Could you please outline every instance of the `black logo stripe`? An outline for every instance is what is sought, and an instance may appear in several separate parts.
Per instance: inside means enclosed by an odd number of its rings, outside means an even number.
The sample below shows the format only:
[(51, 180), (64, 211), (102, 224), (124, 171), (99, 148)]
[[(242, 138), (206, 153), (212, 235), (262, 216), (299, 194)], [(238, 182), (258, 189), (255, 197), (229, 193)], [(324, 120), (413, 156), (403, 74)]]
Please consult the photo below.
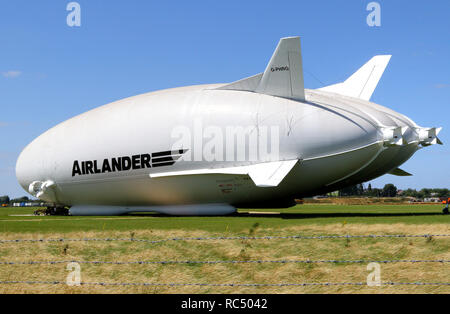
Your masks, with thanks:
[(178, 150), (174, 151), (167, 151), (155, 153), (152, 154), (152, 158), (163, 157), (174, 155), (182, 155), (188, 151), (189, 150)]
[(172, 161), (176, 161), (181, 158), (181, 155), (179, 155), (177, 156), (165, 157), (153, 158), (153, 163), (168, 162)]

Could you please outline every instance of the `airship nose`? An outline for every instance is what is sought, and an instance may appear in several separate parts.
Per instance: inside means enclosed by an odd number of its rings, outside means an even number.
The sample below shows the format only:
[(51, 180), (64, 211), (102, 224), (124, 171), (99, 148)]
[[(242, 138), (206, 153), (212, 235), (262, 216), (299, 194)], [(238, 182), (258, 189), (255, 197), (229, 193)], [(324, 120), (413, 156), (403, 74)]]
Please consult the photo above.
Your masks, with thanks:
[(38, 182), (45, 182), (51, 179), (52, 175), (48, 166), (53, 153), (47, 142), (51, 140), (46, 134), (43, 134), (28, 145), (19, 156), (16, 165), (16, 177), (19, 183), (23, 188), (26, 191), (35, 196), (37, 194), (30, 190), (33, 183)]
[(30, 143), (20, 154), (16, 163), (16, 178), (23, 189), (35, 197), (48, 202), (54, 202), (57, 200), (56, 193), (56, 185), (54, 177), (55, 174), (51, 165), (56, 164), (55, 159), (54, 143), (55, 141), (52, 132), (47, 132)]
[(16, 164), (16, 177), (19, 183), (25, 191), (29, 192), (29, 187), (31, 183), (39, 177), (38, 171), (39, 169), (35, 163), (38, 156), (35, 151), (33, 143), (29, 144), (21, 153), (18, 158)]

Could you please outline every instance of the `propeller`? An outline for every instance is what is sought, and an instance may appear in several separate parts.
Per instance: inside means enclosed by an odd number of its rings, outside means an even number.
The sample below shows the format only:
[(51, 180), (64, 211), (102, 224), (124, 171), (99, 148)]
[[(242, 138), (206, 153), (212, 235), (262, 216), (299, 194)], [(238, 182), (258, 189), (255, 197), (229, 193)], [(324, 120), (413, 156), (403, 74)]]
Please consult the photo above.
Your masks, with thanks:
[(443, 146), (443, 142), (437, 137), (440, 132), (441, 132), (442, 128), (442, 127), (438, 128), (417, 128), (416, 130), (418, 134), (419, 139), (419, 144), (425, 147), (428, 146), (438, 144)]
[(381, 130), (383, 135), (384, 145), (387, 146), (402, 146), (407, 144), (407, 142), (404, 136), (408, 128), (409, 127), (382, 127)]

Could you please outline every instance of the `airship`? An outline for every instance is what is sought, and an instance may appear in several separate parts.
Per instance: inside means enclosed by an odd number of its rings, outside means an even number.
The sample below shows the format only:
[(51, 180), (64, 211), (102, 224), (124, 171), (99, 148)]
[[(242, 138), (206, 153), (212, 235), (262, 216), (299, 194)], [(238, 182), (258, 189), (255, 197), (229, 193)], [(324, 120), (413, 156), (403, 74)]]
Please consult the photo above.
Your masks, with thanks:
[(300, 37), (289, 37), (281, 39), (264, 72), (232, 83), (201, 85), (167, 89), (131, 97), (96, 108), (57, 125), (37, 138), (22, 151), (16, 165), (16, 176), (21, 186), (33, 196), (49, 204), (49, 211), (58, 212), (66, 210), (73, 216), (97, 216), (120, 215), (136, 212), (154, 212), (170, 215), (225, 215), (235, 213), (237, 208), (286, 208), (295, 205), (295, 200), (331, 192), (349, 186), (368, 181), (388, 173), (399, 176), (409, 176), (409, 173), (399, 168), (421, 148), (442, 143), (438, 136), (441, 128), (419, 126), (408, 117), (385, 107), (369, 101), (390, 60), (391, 55), (378, 55), (374, 57), (343, 82), (313, 90), (304, 88), (304, 81)]

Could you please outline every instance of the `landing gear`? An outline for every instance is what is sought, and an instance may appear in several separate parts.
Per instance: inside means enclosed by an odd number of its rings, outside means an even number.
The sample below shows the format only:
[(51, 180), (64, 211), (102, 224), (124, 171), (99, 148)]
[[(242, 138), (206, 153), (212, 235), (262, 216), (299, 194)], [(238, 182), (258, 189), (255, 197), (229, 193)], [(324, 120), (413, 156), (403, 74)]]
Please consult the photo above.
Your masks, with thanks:
[(449, 213), (449, 208), (444, 208), (443, 210), (443, 214), (446, 215), (450, 214)]
[(34, 213), (34, 215), (39, 216), (68, 216), (69, 214), (69, 208), (65, 207), (47, 207), (47, 209), (36, 210)]

